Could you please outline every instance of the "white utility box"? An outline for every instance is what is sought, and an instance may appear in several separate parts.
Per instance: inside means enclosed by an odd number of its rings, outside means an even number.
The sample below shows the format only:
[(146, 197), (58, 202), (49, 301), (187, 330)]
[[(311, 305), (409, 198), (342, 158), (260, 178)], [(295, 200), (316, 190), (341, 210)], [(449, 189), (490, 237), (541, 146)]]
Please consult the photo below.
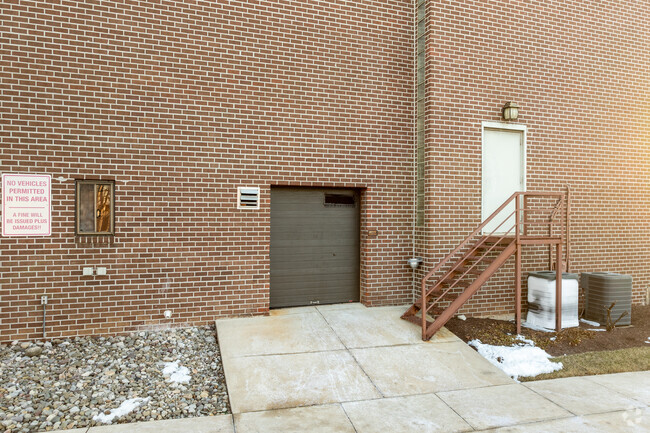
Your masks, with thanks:
[[(540, 327), (550, 329), (555, 329), (556, 306), (556, 271), (539, 271), (529, 273), (528, 282), (528, 312), (526, 322), (530, 327)], [(579, 327), (578, 306), (578, 275), (570, 273), (562, 273), (562, 315), (561, 328)]]

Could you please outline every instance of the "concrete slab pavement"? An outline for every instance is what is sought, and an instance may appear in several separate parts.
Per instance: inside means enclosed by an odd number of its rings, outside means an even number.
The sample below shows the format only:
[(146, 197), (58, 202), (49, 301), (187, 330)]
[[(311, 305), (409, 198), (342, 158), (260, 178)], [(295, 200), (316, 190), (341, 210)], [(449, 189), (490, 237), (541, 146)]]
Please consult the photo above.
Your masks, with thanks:
[(593, 376), (588, 377), (588, 379), (615, 391), (625, 396), (640, 402), (646, 406), (650, 405), (650, 374), (640, 374), (643, 372), (626, 372), (628, 373), (609, 374), (605, 375)]
[(411, 432), (457, 432), (472, 431), (472, 427), (439, 398), (434, 394), (415, 395), (344, 403), (342, 405), (356, 431), (362, 433)]
[(546, 421), (522, 424), (514, 426), (485, 430), (482, 431), (488, 433), (645, 433), (650, 432), (650, 411), (646, 408), (622, 411), (618, 411), (582, 416), (575, 416), (566, 418), (562, 418)]
[(231, 411), (236, 413), (297, 407), (348, 401), (371, 399), (382, 396), (348, 351), (334, 351), (272, 355), (234, 358), (222, 357), (231, 399)]
[(420, 394), (512, 383), (512, 379), (496, 367), (489, 363), (461, 340), (435, 344), (420, 344), (354, 349), (350, 352), (384, 396), (396, 396)]
[(326, 405), (294, 408), (269, 411), (243, 413), (234, 415), (237, 433), (252, 433), (267, 432), (290, 433), (327, 433), (331, 432), (342, 433), (356, 433), (354, 428), (340, 404)]
[[(449, 432), (501, 428), (557, 428), (563, 424), (591, 429), (608, 428), (618, 423), (627, 409), (642, 410), (636, 417), (647, 418), (646, 393), (629, 386), (650, 379), (650, 372), (642, 372), (639, 378), (622, 376), (622, 381), (605, 377), (560, 379), (543, 383), (518, 384), (444, 328), (429, 342), (421, 341), (419, 328), (399, 319), (406, 307), (367, 308), (359, 304), (341, 304), (274, 311), (272, 316), (263, 318), (218, 320), (217, 326), (236, 430), (275, 432), (293, 431), (295, 424), (304, 429), (313, 422), (315, 431), (345, 431), (351, 427), (357, 432), (400, 431)], [(248, 332), (256, 332), (261, 327), (268, 327), (267, 337), (284, 339), (263, 344)], [(580, 389), (596, 399), (592, 402), (579, 401)], [(320, 415), (326, 413), (331, 423), (330, 430), (324, 429)], [(248, 319), (256, 326), (238, 326)], [(346, 423), (337, 407), (346, 415)], [(340, 344), (334, 343), (334, 335)]]
[(270, 317), (242, 319), (226, 319), (217, 321), (217, 329), (232, 411), (236, 413), (373, 399), (388, 396), (409, 395), (509, 383), (511, 379), (446, 330), (427, 343), (422, 341), (417, 327), (399, 318), (407, 307), (366, 308), (360, 304), (342, 304), (334, 306), (322, 306), (304, 309), (294, 314), (278, 314)]
[[(525, 383), (525, 386), (549, 400), (553, 401), (560, 406), (576, 415), (585, 415), (644, 407), (644, 404), (612, 389), (600, 384), (594, 379), (582, 377), (565, 378)], [(626, 376), (622, 375), (616, 375), (621, 381)], [(615, 381), (616, 385), (620, 384)]]
[(346, 349), (336, 334), (329, 326), (321, 314), (313, 308), (304, 312), (268, 317), (258, 317), (230, 319), (218, 322), (219, 346), (227, 348), (227, 357), (236, 358), (275, 354), (316, 352), (340, 350)]
[(333, 432), (368, 433), (392, 431), (399, 432), (454, 432), (473, 431), (506, 432), (650, 432), (650, 371), (560, 379), (517, 384), (451, 333), (442, 332), (429, 342), (422, 342), (419, 337), (419, 328), (399, 319), (406, 307), (366, 308), (360, 304), (337, 305), (278, 310), (268, 317), (225, 319), (216, 322), (228, 388), (234, 415), (113, 425), (71, 430), (67, 433), (162, 433)]
[[(395, 316), (399, 317), (403, 314), (407, 307), (402, 306), (365, 309), (361, 309), (357, 307), (339, 308), (328, 308), (318, 306), (318, 310), (346, 348), (351, 349), (424, 343), (413, 324), (402, 320), (395, 322)], [(448, 329), (444, 329), (435, 335), (435, 341), (439, 342), (446, 341), (459, 341)], [(359, 332), (362, 330), (371, 330), (371, 332)], [(362, 304), (352, 304), (357, 306)]]
[(537, 422), (526, 422), (515, 425), (485, 430), (475, 430), (457, 414), (449, 413), (450, 409), (433, 394), (400, 397), (348, 403), (305, 407), (219, 416), (122, 424), (59, 431), (54, 433), (192, 433), (303, 433), (307, 431), (315, 433), (362, 433), (409, 432), (446, 433), (472, 431), (498, 433), (650, 433), (650, 411), (649, 407), (580, 416), (571, 416)]
[(571, 416), (572, 414), (522, 385), (513, 384), (443, 392), (438, 393), (439, 397), (476, 430), (519, 424), (548, 419), (565, 418)]

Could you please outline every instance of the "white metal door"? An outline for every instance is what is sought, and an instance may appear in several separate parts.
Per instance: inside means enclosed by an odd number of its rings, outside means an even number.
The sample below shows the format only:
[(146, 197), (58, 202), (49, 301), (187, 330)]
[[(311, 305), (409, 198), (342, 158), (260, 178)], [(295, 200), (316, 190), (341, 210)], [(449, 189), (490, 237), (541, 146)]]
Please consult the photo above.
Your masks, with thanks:
[[(485, 128), (483, 132), (482, 203), (482, 215), (484, 220), (506, 201), (515, 191), (525, 191), (525, 163), (524, 130), (510, 130)], [(500, 213), (484, 228), (483, 233), (490, 233), (496, 230), (495, 234), (507, 232), (515, 225), (514, 215), (504, 222), (507, 216), (516, 210), (514, 201)]]

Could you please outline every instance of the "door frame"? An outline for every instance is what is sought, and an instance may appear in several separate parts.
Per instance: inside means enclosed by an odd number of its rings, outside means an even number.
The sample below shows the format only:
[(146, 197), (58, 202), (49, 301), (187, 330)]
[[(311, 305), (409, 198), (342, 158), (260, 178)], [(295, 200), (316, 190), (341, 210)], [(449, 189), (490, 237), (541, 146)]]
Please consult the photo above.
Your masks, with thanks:
[[(364, 212), (366, 196), (366, 187), (351, 186), (334, 186), (282, 184), (271, 184), (269, 190), (269, 253), (268, 257), (269, 261), (269, 289), (268, 293), (269, 309), (300, 308), (308, 305), (271, 307), (271, 293), (273, 290), (271, 283), (271, 274), (272, 272), (270, 259), (271, 253), (271, 241), (270, 236), (272, 228), (271, 215), (271, 208), (272, 204), (271, 195), (271, 190), (289, 189), (290, 190), (313, 190), (322, 191), (325, 193), (329, 190), (341, 190), (352, 191), (358, 199), (356, 212), (358, 233), (358, 248), (356, 252), (358, 258), (357, 279), (357, 292), (356, 297), (359, 299), (356, 302), (365, 304), (363, 294), (364, 278), (363, 274), (364, 266), (364, 237), (362, 237), (364, 221)], [(332, 305), (348, 303), (350, 301), (344, 301), (331, 304), (313, 304), (316, 305)]]
[(522, 159), (521, 163), (522, 167), (522, 181), (523, 191), (526, 191), (527, 187), (527, 126), (522, 124), (515, 124), (487, 121), (483, 121), (481, 127), (481, 212), (481, 221), (483, 221), (491, 214), (486, 214), (484, 205), (485, 201), (485, 191), (483, 187), (485, 178), (485, 174), (484, 170), (485, 164), (485, 134), (486, 130), (517, 131), (521, 133)]

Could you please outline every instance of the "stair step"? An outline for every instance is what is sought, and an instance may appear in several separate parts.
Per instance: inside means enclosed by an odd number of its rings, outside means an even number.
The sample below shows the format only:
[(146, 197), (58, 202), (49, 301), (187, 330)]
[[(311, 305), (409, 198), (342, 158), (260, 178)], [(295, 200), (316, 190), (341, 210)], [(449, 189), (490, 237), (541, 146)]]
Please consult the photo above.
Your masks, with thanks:
[[(441, 300), (441, 302), (451, 302), (457, 298), (457, 295), (452, 293), (447, 293)], [(462, 288), (457, 288), (462, 291), (463, 291), (466, 289), (461, 287)]]
[(480, 275), (482, 272), (482, 270), (475, 267), (470, 269), (462, 267), (459, 267), (453, 271), (454, 273), (459, 274), (465, 274), (467, 271), (467, 275)]
[[(439, 307), (433, 307), (433, 308), (429, 310), (429, 315), (437, 315), (441, 313), (445, 310), (445, 308)], [(417, 307), (418, 311), (418, 314), (420, 310), (421, 312), (421, 301), (419, 300), (412, 304)], [(407, 313), (406, 315), (406, 312), (402, 318), (406, 319)], [(409, 314), (409, 316), (411, 316), (415, 317), (415, 314)], [(455, 299), (456, 297), (457, 296), (452, 297)], [(430, 306), (430, 304), (427, 305)]]
[(489, 257), (494, 253), (499, 253), (503, 251), (508, 245), (508, 243), (500, 243), (496, 244), (490, 243), (486, 243), (476, 247), (472, 247), (471, 251), (466, 252), (464, 256), (460, 258), (457, 262), (469, 262), (473, 263)]
[[(441, 283), (440, 286), (445, 289), (450, 287), (456, 280), (455, 278), (449, 278), (449, 280), (446, 280)], [(460, 287), (457, 285), (453, 287), (455, 288), (455, 289)]]
[[(419, 326), (421, 326), (421, 317), (420, 317), (413, 315), (404, 315), (400, 318), (407, 321), (415, 324)], [(429, 321), (427, 321), (427, 327), (434, 322)]]
[[(479, 247), (475, 250), (467, 253), (466, 255), (461, 262), (476, 262), (476, 261), (481, 259), (481, 257), (489, 247), (485, 247), (481, 246), (483, 247)], [(497, 248), (501, 248), (499, 247), (494, 247)]]
[[(446, 302), (453, 301), (457, 296), (455, 293), (461, 291), (461, 292), (465, 290), (465, 287), (457, 286), (453, 289), (454, 293), (449, 293), (443, 296), (440, 300), (440, 302)], [(430, 299), (429, 303), (436, 299), (440, 295), (436, 295), (432, 294), (428, 296), (428, 299)], [(417, 305), (418, 308), (420, 308), (420, 302), (419, 300), (413, 305)]]
[(514, 236), (508, 236), (504, 237), (500, 236), (484, 236), (481, 238), (486, 244), (488, 243), (493, 245), (496, 244), (506, 245), (506, 246), (511, 243), (514, 239)]
[[(438, 289), (427, 294), (427, 302), (435, 300), (442, 289), (442, 285), (448, 286), (456, 281), (460, 281), (459, 276), (466, 272), (473, 277), (476, 277), (467, 287), (458, 287), (458, 291), (454, 290), (453, 293), (447, 294), (441, 298), (440, 302), (448, 303), (447, 307), (443, 308), (435, 304), (435, 306), (430, 309), (427, 314), (436, 318), (430, 324), (427, 320), (426, 328), (423, 332), (423, 339), (427, 340), (440, 329), (485, 282), (488, 278), (496, 272), (501, 266), (516, 250), (517, 246), (510, 239), (507, 247), (495, 258), (485, 261), (486, 267), (483, 269), (469, 269), (469, 265), (465, 263), (455, 270), (446, 278), (442, 281), (436, 283), (431, 287), (437, 287)], [(422, 315), (421, 300), (417, 300), (402, 317), (404, 319), (417, 325), (421, 326), (421, 317), (416, 316), (418, 313)], [(466, 259), (460, 259), (462, 263)], [(462, 290), (460, 294), (456, 293)]]
[(497, 245), (493, 245), (495, 246), (490, 245), (483, 249), (481, 249), (481, 256), (485, 255), (484, 256), (484, 258), (487, 258), (492, 257), (497, 254), (502, 252), (503, 251), (507, 248), (507, 245), (504, 245), (501, 244)]
[(416, 315), (421, 309), (421, 308), (419, 305), (419, 301), (418, 301), (412, 305), (402, 316), (402, 318), (404, 318), (408, 316)]
[(427, 314), (431, 316), (437, 316), (446, 310), (444, 309), (446, 308), (438, 307), (432, 307)]
[(425, 339), (431, 338), (440, 328), (444, 326), (447, 322), (461, 307), (482, 285), (486, 280), (498, 270), (501, 266), (516, 250), (516, 244), (512, 243), (493, 261), (492, 261), (484, 271), (482, 278), (478, 278), (466, 288), (464, 292), (455, 299), (441, 314), (437, 315), (432, 325), (428, 325), (427, 328), (423, 334)]

